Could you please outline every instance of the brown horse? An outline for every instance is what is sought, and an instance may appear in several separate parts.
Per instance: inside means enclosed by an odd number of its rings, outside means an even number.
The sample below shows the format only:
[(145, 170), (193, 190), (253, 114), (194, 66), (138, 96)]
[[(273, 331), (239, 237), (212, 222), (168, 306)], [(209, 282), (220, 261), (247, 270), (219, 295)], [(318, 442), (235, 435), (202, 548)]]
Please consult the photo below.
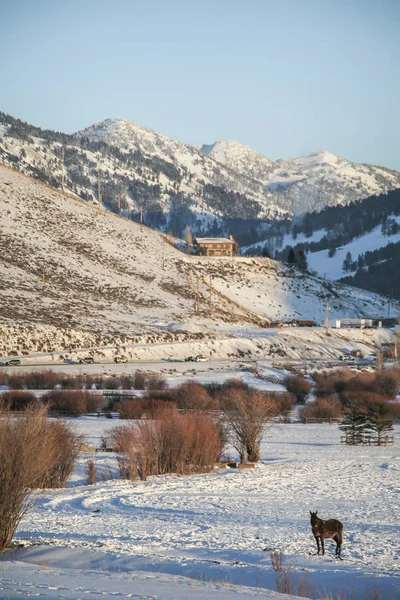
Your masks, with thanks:
[(342, 541), (343, 539), (343, 524), (337, 519), (322, 520), (317, 515), (318, 511), (314, 512), (310, 511), (312, 532), (317, 543), (318, 553), (320, 555), (320, 541), (323, 556), (325, 552), (324, 547), (324, 538), (332, 538), (336, 543), (336, 555), (340, 557)]

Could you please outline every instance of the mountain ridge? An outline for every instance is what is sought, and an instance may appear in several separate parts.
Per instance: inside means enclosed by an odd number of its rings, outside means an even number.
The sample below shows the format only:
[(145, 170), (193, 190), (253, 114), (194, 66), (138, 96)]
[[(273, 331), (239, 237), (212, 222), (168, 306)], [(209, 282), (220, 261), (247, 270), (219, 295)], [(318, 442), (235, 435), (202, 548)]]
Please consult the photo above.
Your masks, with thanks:
[(151, 226), (180, 235), (187, 224), (198, 234), (226, 233), (229, 219), (238, 219), (245, 222), (280, 219), (309, 210), (320, 210), (327, 205), (347, 204), (375, 193), (383, 193), (400, 186), (400, 173), (381, 167), (352, 163), (325, 150), (313, 153), (306, 157), (273, 161), (260, 153), (240, 143), (228, 140), (216, 142), (207, 146), (207, 154), (200, 150), (206, 146), (193, 146), (169, 138), (139, 124), (121, 119), (108, 118), (71, 135), (40, 129), (0, 112), (0, 157), (3, 162), (56, 187), (61, 187), (62, 169), (62, 146), (65, 154), (64, 184), (71, 192), (90, 202), (98, 203), (98, 180), (101, 179), (102, 202), (111, 210), (137, 220), (142, 209)]

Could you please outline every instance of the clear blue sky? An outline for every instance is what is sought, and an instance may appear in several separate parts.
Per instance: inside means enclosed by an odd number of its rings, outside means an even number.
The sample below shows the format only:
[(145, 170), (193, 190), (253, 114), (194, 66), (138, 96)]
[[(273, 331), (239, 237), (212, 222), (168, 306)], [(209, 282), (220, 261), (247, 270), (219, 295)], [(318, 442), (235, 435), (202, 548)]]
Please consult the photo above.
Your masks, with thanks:
[(400, 0), (0, 0), (0, 110), (39, 126), (71, 133), (107, 117), (117, 117), (135, 121), (171, 137), (191, 144), (210, 143), (218, 139), (232, 139), (255, 148), (272, 159), (308, 154), (316, 150), (325, 149), (354, 161), (373, 163), (400, 170)]

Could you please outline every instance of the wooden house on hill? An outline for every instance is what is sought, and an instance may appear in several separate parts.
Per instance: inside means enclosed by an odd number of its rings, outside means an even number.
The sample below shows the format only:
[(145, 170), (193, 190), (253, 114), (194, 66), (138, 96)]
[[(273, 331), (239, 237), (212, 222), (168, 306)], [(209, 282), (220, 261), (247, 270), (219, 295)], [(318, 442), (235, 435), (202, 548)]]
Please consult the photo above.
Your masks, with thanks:
[(212, 257), (217, 256), (232, 256), (237, 253), (237, 244), (231, 235), (229, 238), (210, 238), (196, 237), (194, 241), (194, 245), (199, 255)]

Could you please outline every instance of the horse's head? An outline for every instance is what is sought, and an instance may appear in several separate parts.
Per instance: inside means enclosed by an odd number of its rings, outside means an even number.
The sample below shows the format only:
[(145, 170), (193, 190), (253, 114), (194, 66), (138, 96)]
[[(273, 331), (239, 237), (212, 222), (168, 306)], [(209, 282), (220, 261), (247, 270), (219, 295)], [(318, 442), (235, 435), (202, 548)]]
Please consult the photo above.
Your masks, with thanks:
[(314, 512), (310, 511), (311, 519), (311, 525), (315, 525), (317, 523), (318, 519), (317, 515), (318, 511)]

